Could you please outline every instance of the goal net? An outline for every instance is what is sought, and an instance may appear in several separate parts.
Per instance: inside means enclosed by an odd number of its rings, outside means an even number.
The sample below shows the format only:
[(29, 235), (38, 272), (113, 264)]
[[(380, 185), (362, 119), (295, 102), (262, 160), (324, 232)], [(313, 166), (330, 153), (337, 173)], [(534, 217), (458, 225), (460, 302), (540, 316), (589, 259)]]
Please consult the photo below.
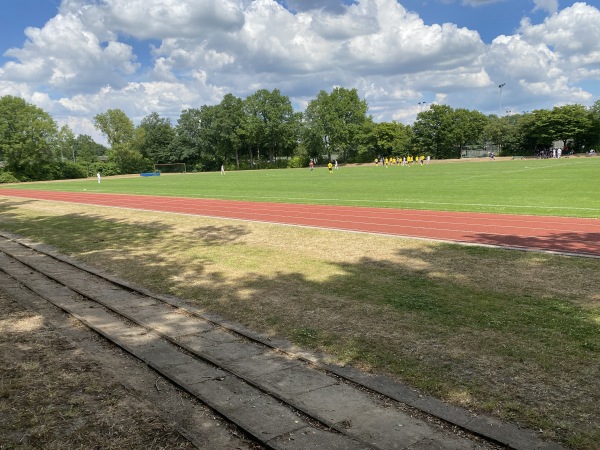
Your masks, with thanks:
[(171, 163), (169, 164), (154, 164), (154, 172), (167, 173), (186, 173), (186, 163)]

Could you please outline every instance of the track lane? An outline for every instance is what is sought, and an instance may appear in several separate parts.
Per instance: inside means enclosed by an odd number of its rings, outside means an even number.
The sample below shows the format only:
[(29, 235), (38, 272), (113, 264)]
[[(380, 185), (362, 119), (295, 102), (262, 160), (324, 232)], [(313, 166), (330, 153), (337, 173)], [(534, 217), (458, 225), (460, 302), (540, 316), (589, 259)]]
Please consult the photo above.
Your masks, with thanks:
[(600, 258), (600, 220), (596, 219), (474, 213), (340, 206), (247, 202), (241, 201), (136, 195), (90, 193), (76, 193), (47, 191), (0, 189), (0, 195), (12, 197), (79, 203), (83, 204), (215, 217), (360, 232), (394, 235), (428, 239), (582, 255)]

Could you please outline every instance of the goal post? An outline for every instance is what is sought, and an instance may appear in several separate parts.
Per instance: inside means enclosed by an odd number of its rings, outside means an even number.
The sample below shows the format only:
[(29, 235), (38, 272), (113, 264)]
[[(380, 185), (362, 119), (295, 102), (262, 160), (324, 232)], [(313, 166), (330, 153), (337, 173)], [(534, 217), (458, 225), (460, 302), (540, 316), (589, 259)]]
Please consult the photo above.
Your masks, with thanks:
[(186, 163), (170, 163), (168, 164), (154, 164), (154, 172), (167, 173), (186, 173)]

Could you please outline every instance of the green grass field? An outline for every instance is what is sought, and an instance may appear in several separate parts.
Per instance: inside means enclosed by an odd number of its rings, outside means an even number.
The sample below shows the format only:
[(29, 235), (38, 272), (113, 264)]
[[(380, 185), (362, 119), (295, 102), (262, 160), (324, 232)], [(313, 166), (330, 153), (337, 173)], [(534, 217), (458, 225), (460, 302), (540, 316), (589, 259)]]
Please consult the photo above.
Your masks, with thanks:
[(223, 177), (218, 173), (205, 173), (178, 175), (169, 174), (158, 177), (107, 177), (99, 186), (95, 179), (15, 185), (14, 188), (30, 188), (65, 191), (81, 191), (227, 199), (275, 202), (385, 207), (394, 208), (565, 216), (600, 218), (600, 158), (579, 157), (556, 160), (504, 160), (451, 163), (435, 162), (427, 166), (400, 167), (348, 166), (329, 174), (326, 168), (320, 166), (312, 173), (307, 169), (268, 170), (229, 172)]

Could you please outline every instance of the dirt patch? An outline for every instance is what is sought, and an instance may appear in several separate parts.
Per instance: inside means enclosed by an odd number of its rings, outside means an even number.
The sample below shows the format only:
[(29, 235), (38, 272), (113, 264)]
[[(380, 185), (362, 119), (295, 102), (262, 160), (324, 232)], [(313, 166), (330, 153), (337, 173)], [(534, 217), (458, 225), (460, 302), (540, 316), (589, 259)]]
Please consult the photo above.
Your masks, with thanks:
[[(143, 399), (125, 387), (127, 382), (139, 385), (143, 380), (133, 372), (129, 380), (117, 379), (112, 371), (108, 370), (79, 346), (45, 323), (44, 317), (21, 307), (0, 290), (0, 422), (0, 449), (20, 448), (53, 449), (76, 448), (129, 449), (165, 449), (212, 448), (211, 440), (221, 448), (251, 448), (239, 440), (227, 438), (231, 433), (210, 411), (204, 421), (209, 422), (205, 435), (206, 445), (196, 445), (181, 434), (174, 418), (170, 421), (149, 406), (152, 394), (167, 394), (168, 400), (183, 404), (183, 399), (176, 397), (164, 382)], [(226, 437), (212, 438), (216, 435), (209, 431), (211, 426), (225, 432)]]

